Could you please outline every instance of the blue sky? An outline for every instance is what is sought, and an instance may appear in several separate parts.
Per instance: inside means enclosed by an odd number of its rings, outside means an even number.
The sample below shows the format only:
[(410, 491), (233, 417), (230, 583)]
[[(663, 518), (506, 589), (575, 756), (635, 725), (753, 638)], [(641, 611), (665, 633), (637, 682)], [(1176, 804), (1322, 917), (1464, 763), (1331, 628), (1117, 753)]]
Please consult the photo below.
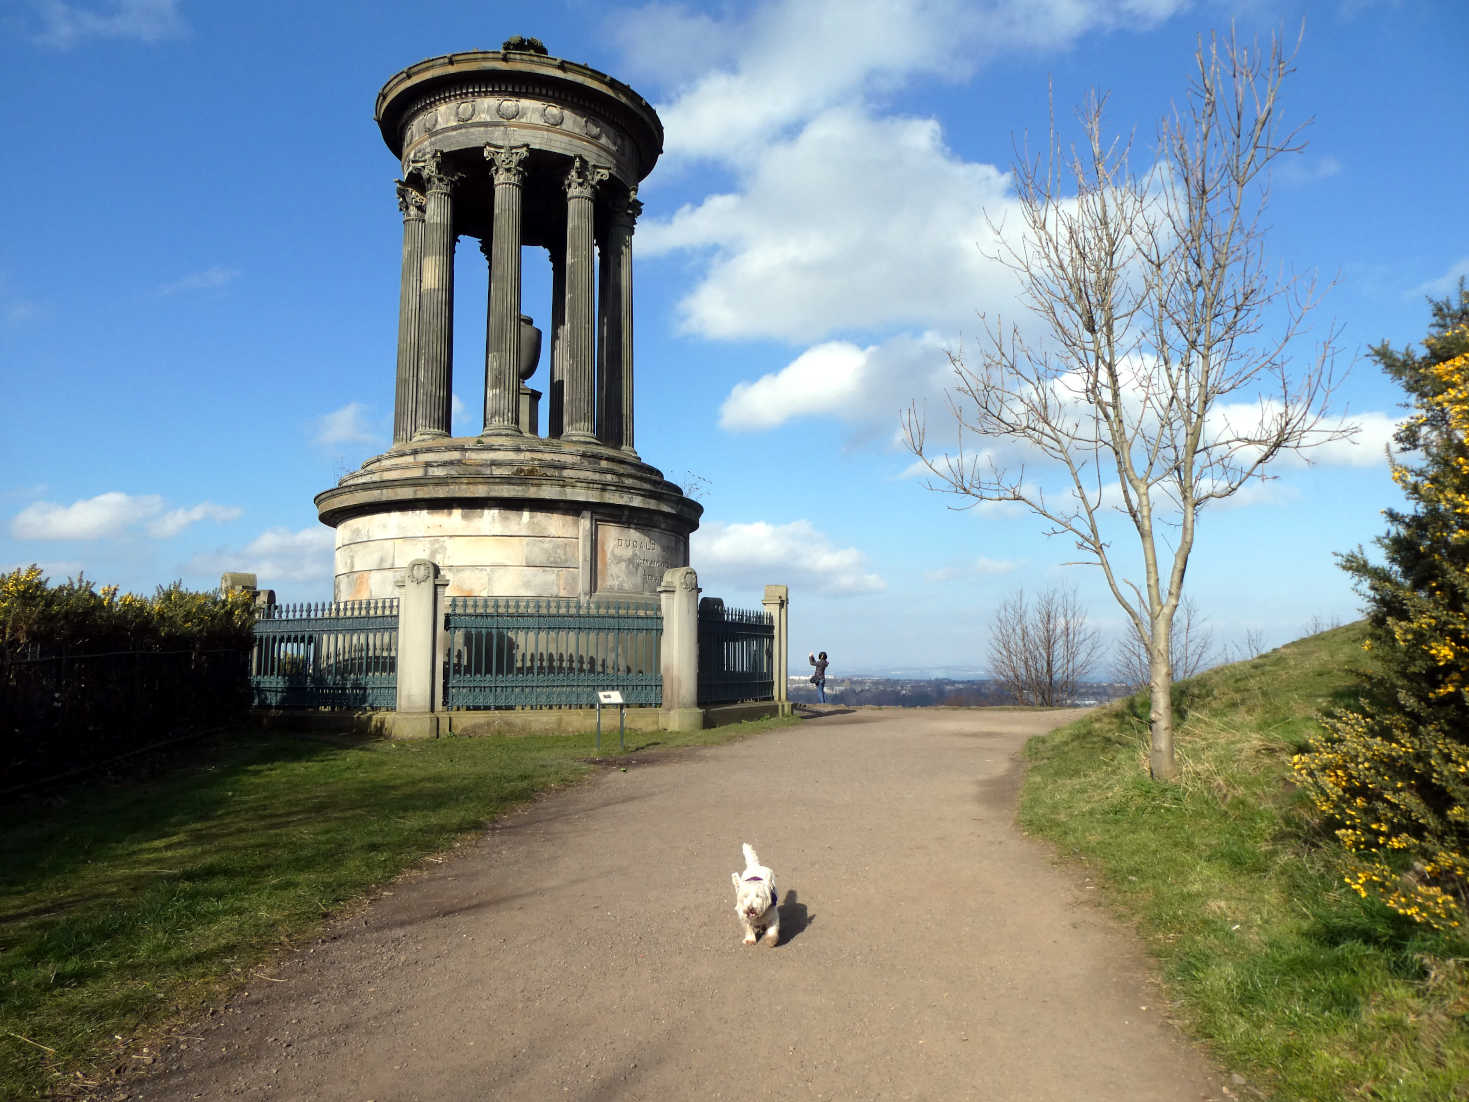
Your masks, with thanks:
[[(55, 580), (78, 573), (142, 593), (173, 579), (208, 589), (224, 569), (254, 570), (286, 600), (325, 599), (331, 594), (331, 532), (317, 522), (312, 497), (390, 443), (401, 231), (392, 183), (398, 168), (371, 120), (374, 97), (387, 77), (419, 59), (535, 34), (555, 53), (623, 78), (657, 107), (666, 127), (665, 155), (640, 192), (646, 208), (634, 236), (638, 451), (706, 507), (691, 553), (706, 594), (753, 606), (768, 581), (792, 586), (792, 650), (828, 649), (835, 672), (980, 667), (994, 606), (1015, 590), (1075, 584), (1097, 628), (1117, 636), (1123, 623), (1096, 570), (1066, 565), (1073, 549), (1024, 512), (954, 508), (914, 476), (896, 426), (910, 400), (941, 413), (949, 347), (975, 340), (979, 313), (1014, 316), (1014, 285), (978, 251), (984, 211), (1004, 210), (1015, 143), (1046, 130), (1050, 85), (1063, 123), (1092, 87), (1108, 91), (1111, 126), (1146, 147), (1157, 118), (1184, 95), (1196, 36), (1234, 21), (1244, 37), (1306, 29), (1283, 109), (1309, 126), (1309, 147), (1276, 174), (1267, 247), (1274, 263), (1332, 281), (1315, 326), (1339, 325), (1347, 378), (1337, 408), (1362, 428), (1356, 446), (1323, 449), (1312, 464), (1280, 464), (1277, 479), (1203, 516), (1187, 589), (1222, 648), (1254, 631), (1272, 646), (1359, 611), (1333, 556), (1379, 534), (1382, 509), (1399, 501), (1381, 451), (1401, 397), (1364, 354), (1370, 344), (1419, 342), (1427, 325), (1426, 295), (1446, 293), (1469, 268), (1462, 44), (1469, 39), (1469, 7), (1459, 2), (1287, 4), (1053, 0), (789, 0), (721, 5), (563, 3), (219, 3), (202, 0), (3, 0), (0, 39), (12, 188), (0, 249), (0, 356), (6, 387), (0, 484), (0, 568), (39, 562)], [(483, 356), (478, 251), (461, 248), (456, 363)], [(471, 434), (482, 397), (465, 369), (456, 372), (456, 431)]]

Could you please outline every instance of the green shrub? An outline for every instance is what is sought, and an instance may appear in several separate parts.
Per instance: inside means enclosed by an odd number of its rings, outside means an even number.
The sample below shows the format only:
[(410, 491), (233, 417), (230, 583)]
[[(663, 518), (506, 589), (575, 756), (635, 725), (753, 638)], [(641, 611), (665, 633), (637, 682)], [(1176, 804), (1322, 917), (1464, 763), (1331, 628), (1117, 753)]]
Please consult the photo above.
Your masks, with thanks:
[(116, 586), (99, 587), (82, 576), (52, 586), (35, 565), (0, 575), (0, 790), (106, 759), (167, 738), (181, 728), (195, 728), (239, 717), (248, 706), (248, 657), (252, 639), (253, 607), (250, 594), (191, 593), (178, 583), (158, 589), (152, 599), (119, 592)]
[(1295, 772), (1307, 785), (1319, 814), (1350, 855), (1346, 882), (1365, 898), (1378, 898), (1394, 910), (1434, 929), (1457, 927), (1469, 920), (1469, 441), (1469, 294), (1461, 284), (1457, 301), (1433, 304), (1434, 323), (1422, 356), (1381, 345), (1372, 354), (1414, 397), (1415, 412), (1395, 437), (1401, 447), (1420, 456), (1418, 465), (1393, 464), (1393, 475), (1413, 505), (1413, 512), (1386, 511), (1390, 532), (1378, 540), (1387, 564), (1373, 564), (1360, 549), (1341, 558), (1367, 600), (1370, 634), (1364, 645), (1376, 657), (1375, 670), (1364, 679), (1360, 703), (1325, 716), (1324, 730), (1294, 762)]

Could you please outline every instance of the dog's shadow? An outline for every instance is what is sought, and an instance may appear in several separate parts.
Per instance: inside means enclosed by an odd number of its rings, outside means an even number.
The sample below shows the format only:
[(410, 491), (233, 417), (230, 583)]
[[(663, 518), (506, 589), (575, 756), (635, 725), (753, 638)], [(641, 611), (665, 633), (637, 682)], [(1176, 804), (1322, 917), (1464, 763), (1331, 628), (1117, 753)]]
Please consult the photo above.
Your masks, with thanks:
[(785, 945), (806, 930), (809, 925), (814, 922), (815, 916), (809, 912), (807, 906), (799, 901), (796, 890), (787, 890), (782, 901), (778, 906), (780, 925), (780, 936), (776, 946)]

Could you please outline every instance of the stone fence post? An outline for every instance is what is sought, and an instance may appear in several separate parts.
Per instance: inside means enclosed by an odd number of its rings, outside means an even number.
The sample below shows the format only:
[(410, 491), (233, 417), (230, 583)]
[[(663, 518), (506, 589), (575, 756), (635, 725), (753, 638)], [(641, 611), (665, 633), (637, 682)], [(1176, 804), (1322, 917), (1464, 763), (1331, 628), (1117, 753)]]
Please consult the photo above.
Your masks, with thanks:
[(773, 699), (777, 704), (781, 715), (791, 714), (791, 707), (788, 696), (788, 587), (784, 585), (767, 585), (764, 590), (763, 605), (772, 618), (773, 628)]
[(660, 721), (664, 730), (697, 730), (703, 727), (703, 714), (698, 703), (698, 619), (699, 589), (695, 570), (689, 566), (667, 569), (658, 588), (663, 622), (661, 650), (662, 700)]
[(437, 737), (439, 717), (436, 712), (442, 708), (438, 629), (442, 618), (442, 591), (448, 584), (436, 564), (427, 559), (417, 559), (411, 562), (395, 584), (400, 588), (396, 686), (396, 712), (393, 734), (399, 737)]

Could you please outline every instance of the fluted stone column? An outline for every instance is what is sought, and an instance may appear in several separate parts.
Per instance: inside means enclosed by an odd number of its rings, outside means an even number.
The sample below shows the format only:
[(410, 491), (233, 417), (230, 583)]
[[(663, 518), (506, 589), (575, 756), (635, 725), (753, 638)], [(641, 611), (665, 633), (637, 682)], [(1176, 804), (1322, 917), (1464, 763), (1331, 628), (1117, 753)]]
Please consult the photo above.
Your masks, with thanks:
[(617, 203), (612, 210), (607, 237), (605, 280), (605, 331), (604, 378), (601, 383), (604, 420), (600, 435), (606, 443), (634, 456), (633, 407), (633, 288), (631, 243), (635, 221), (642, 208), (634, 187), (625, 203)]
[(441, 154), (432, 153), (420, 168), (426, 187), (419, 303), (417, 394), (414, 412), (414, 439), (449, 436), (450, 430), (454, 256), (455, 238), (452, 205), (452, 188), (462, 175), (444, 170)]
[(559, 246), (549, 249), (552, 272), (552, 299), (550, 345), (550, 378), (547, 437), (560, 438), (564, 428), (566, 289), (564, 242)]
[(529, 152), (528, 146), (502, 147), (486, 145), (482, 153), (491, 164), (494, 187), (492, 238), (490, 251), (489, 312), (487, 331), (484, 435), (519, 435), (519, 324), (521, 300), (521, 257), (523, 164)]
[(611, 175), (605, 167), (590, 165), (581, 157), (576, 157), (566, 177), (567, 211), (564, 383), (564, 439), (595, 443), (595, 341), (596, 325), (594, 223), (594, 199), (596, 188)]
[(611, 405), (609, 391), (609, 313), (616, 308), (610, 297), (612, 291), (611, 258), (604, 225), (603, 232), (596, 237), (596, 253), (598, 262), (596, 344), (594, 396), (596, 437), (604, 444), (615, 447), (615, 436), (611, 430)]
[(404, 223), (404, 230), (400, 293), (400, 306), (393, 439), (395, 445), (410, 441), (414, 432), (418, 394), (417, 371), (419, 352), (418, 340), (421, 270), (423, 250), (425, 196), (402, 181), (397, 181), (397, 196)]

